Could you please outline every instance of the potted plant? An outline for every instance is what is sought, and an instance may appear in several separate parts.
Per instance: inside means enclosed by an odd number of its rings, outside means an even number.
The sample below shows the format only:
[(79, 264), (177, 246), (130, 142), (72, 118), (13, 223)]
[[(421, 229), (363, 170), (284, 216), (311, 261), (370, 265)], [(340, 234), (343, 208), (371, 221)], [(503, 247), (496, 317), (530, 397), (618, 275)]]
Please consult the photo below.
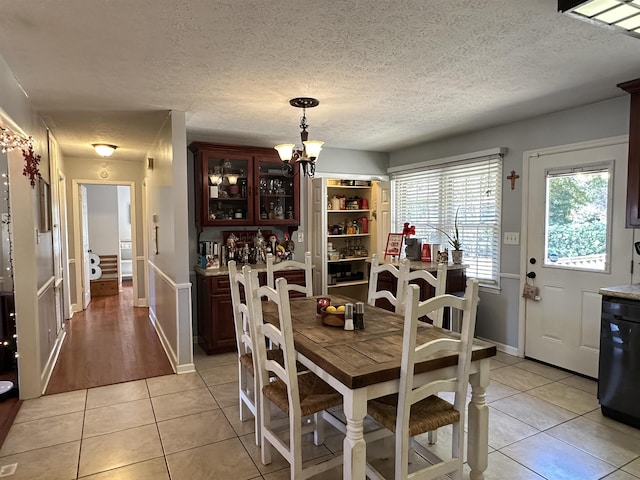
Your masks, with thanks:
[(459, 234), (458, 222), (457, 224), (459, 207), (457, 208), (454, 223), (454, 229), (451, 235), (443, 230), (439, 228), (434, 226), (430, 226), (444, 234), (447, 238), (449, 243), (453, 248), (452, 253), (452, 260), (454, 264), (461, 264), (462, 260), (463, 252)]

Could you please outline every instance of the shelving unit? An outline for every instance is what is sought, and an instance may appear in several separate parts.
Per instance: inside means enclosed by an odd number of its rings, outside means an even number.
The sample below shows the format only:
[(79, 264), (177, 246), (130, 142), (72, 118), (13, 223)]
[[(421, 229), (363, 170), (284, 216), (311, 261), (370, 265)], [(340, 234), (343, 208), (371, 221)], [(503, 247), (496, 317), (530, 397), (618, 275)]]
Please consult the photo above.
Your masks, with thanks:
[[(312, 185), (312, 206), (314, 213), (314, 236), (312, 248), (315, 268), (314, 286), (317, 294), (334, 293), (365, 301), (368, 289), (369, 263), (372, 253), (379, 253), (382, 235), (385, 239), (389, 226), (389, 205), (382, 202), (388, 195), (381, 195), (381, 191), (388, 191), (389, 183), (376, 178), (358, 176), (350, 179), (320, 178), (314, 179)], [(338, 197), (344, 198), (340, 209), (331, 208), (337, 204)], [(378, 219), (384, 218), (384, 224)]]

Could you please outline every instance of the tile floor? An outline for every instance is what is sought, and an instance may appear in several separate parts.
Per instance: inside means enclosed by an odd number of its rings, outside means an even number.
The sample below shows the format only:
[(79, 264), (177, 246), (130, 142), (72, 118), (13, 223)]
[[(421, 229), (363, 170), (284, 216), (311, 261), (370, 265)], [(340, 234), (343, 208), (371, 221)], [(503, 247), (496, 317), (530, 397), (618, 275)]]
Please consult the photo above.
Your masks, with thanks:
[[(253, 479), (282, 480), (290, 478), (286, 462), (275, 454), (273, 464), (262, 466), (254, 440), (252, 422), (240, 423), (236, 390), (237, 367), (235, 353), (207, 357), (199, 352), (196, 356), (197, 373), (168, 376), (42, 397), (24, 403), (0, 451), (0, 467), (18, 463), (16, 473), (8, 480), (69, 480), (78, 478), (96, 480), (156, 480)], [(630, 480), (640, 478), (640, 430), (603, 418), (597, 402), (595, 382), (533, 362), (499, 353), (492, 361), (492, 382), (486, 395), (490, 408), (489, 467), (485, 475), (487, 480), (580, 479)], [(314, 459), (341, 453), (341, 437), (333, 434), (321, 447), (314, 447), (310, 438), (305, 448), (305, 457)], [(372, 445), (367, 451), (375, 466), (385, 472), (392, 468), (385, 445)], [(447, 450), (451, 432), (441, 428), (435, 450)], [(314, 478), (333, 479), (342, 477), (340, 468)], [(423, 460), (415, 456), (412, 461), (419, 463)]]

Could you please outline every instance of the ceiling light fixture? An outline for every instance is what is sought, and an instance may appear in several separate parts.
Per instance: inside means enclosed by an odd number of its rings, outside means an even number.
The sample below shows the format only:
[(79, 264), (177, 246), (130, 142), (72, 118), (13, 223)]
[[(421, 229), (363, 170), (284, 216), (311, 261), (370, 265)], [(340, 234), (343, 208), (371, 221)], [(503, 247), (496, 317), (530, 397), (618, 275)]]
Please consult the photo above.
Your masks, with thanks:
[(111, 156), (118, 147), (114, 145), (104, 144), (92, 144), (92, 145), (95, 150), (97, 154), (103, 157), (107, 157)]
[(313, 178), (315, 173), (315, 163), (320, 153), (324, 142), (320, 141), (309, 141), (307, 129), (308, 125), (306, 119), (306, 108), (312, 108), (318, 106), (320, 102), (316, 99), (307, 97), (292, 98), (288, 103), (297, 108), (302, 108), (303, 112), (300, 123), (301, 133), (302, 148), (296, 148), (296, 144), (281, 144), (274, 147), (278, 152), (280, 159), (284, 162), (283, 169), (283, 175), (288, 176), (293, 176), (293, 165), (290, 163), (292, 159), (300, 165), (304, 175)]
[(571, 16), (598, 26), (608, 27), (637, 38), (640, 38), (640, 0), (558, 0), (558, 11)]

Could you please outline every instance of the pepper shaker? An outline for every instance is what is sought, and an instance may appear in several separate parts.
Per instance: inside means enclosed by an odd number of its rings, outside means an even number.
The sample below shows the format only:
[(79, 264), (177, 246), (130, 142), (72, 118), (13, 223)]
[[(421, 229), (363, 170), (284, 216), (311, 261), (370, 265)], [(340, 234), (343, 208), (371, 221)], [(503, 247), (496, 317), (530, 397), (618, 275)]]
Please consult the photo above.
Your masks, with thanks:
[(344, 315), (345, 319), (344, 330), (354, 330), (354, 324), (353, 320), (354, 310), (354, 306), (352, 303), (349, 303), (345, 304), (345, 310)]
[(365, 328), (364, 321), (364, 302), (358, 302), (355, 304), (354, 323), (354, 328), (357, 330), (362, 330)]

